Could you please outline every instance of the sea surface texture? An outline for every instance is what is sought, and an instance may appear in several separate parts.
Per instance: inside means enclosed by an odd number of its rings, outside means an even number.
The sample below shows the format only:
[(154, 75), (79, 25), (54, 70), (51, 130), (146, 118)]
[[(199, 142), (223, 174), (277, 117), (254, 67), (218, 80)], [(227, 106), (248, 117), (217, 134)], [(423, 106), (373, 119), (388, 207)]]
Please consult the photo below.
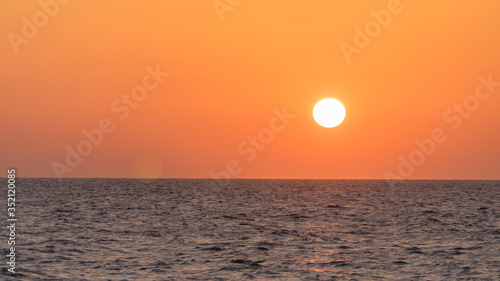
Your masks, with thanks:
[(128, 179), (21, 179), (16, 183), (17, 241), (16, 277), (7, 272), (6, 214), (4, 214), (3, 270), (0, 279), (7, 280), (500, 280), (500, 181), (405, 181), (397, 183), (380, 180), (209, 180), (169, 179), (150, 180)]

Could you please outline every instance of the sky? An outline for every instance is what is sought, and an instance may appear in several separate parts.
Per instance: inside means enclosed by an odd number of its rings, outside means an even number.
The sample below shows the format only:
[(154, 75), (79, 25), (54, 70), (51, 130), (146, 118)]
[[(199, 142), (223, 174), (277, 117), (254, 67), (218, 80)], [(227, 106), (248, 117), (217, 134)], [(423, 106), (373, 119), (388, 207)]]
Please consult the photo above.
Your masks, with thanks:
[[(2, 134), (0, 141), (0, 167), (4, 170), (15, 168), (18, 177), (249, 178), (374, 179), (500, 179), (500, 30), (500, 1), (428, 1), (420, 0), (340, 1), (194, 0), (106, 1), (27, 0), (0, 2), (0, 123)], [(335, 98), (345, 105), (346, 115), (343, 123), (333, 128), (320, 127), (313, 118), (312, 109), (323, 98)]]

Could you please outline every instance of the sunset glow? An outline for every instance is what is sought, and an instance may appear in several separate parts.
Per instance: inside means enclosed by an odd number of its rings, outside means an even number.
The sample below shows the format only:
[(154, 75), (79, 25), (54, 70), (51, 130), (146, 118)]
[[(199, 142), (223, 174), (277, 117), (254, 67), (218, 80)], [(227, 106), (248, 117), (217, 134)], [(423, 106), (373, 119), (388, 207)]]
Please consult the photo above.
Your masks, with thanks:
[(500, 264), (500, 36), (500, 0), (409, 0), (195, 0), (84, 0), (0, 0), (0, 111), (0, 168), (3, 172), (3, 280), (185, 280), (498, 280)]
[[(0, 164), (5, 169), (16, 166), (20, 175), (33, 177), (141, 177), (210, 178), (213, 171), (217, 177), (246, 178), (378, 178), (394, 177), (414, 179), (458, 178), (463, 179), (496, 179), (500, 168), (500, 117), (498, 113), (500, 72), (499, 1), (489, 0), (476, 2), (387, 0), (367, 1), (223, 1), (70, 1), (28, 1), (1, 1), (0, 49), (1, 121), (3, 132)], [(312, 114), (313, 106), (328, 96), (341, 101), (347, 113), (342, 124), (331, 129), (319, 126)], [(276, 111), (285, 108), (294, 118), (270, 122)], [(436, 144), (425, 150), (416, 145), (428, 139)], [(432, 134), (436, 129), (441, 133), (434, 142)], [(151, 156), (155, 161), (138, 161)]]

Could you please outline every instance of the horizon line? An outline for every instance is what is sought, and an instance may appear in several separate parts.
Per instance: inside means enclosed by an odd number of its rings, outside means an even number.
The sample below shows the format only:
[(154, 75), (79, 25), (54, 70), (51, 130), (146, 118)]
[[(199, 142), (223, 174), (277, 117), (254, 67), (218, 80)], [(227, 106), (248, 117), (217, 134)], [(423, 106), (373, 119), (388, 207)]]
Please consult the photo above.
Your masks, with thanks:
[[(418, 179), (410, 178), (412, 179), (395, 179), (373, 178), (231, 178), (227, 179), (223, 178), (215, 178), (177, 177), (169, 177), (147, 178), (120, 177), (69, 177), (65, 178), (49, 177), (22, 177), (16, 176), (16, 179), (24, 178), (27, 179), (56, 179), (60, 180), (69, 179), (126, 179), (149, 180), (172, 179), (201, 180), (372, 180), (395, 181), (457, 181), (500, 181), (500, 178), (496, 179), (468, 179), (446, 178), (438, 178), (434, 179), (430, 178)], [(2, 177), (0, 178), (9, 179), (6, 177)]]

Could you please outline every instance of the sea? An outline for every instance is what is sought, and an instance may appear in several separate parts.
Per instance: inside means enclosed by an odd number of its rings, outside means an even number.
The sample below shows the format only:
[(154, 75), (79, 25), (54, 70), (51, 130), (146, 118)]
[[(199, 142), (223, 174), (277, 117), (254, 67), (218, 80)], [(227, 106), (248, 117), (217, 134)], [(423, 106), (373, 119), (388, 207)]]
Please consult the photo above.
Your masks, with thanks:
[(217, 180), (209, 179), (47, 179), (21, 178), (16, 181), (16, 274), (8, 271), (7, 219), (6, 210), (2, 212), (3, 224), (2, 255), (4, 260), (0, 280), (500, 280), (500, 181), (447, 181), (424, 180), (406, 181), (364, 180), (274, 180), (246, 179)]

